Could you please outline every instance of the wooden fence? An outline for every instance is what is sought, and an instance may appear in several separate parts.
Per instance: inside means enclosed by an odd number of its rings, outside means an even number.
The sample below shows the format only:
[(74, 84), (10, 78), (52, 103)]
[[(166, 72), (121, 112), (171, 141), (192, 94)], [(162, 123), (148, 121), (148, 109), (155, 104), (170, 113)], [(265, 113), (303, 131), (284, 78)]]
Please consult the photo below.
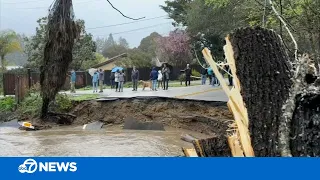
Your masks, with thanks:
[[(17, 95), (16, 93), (20, 92), (24, 92), (29, 88), (38, 83), (40, 83), (40, 73), (38, 72), (29, 72), (26, 74), (4, 73), (3, 76), (3, 87), (4, 95)], [(86, 87), (88, 83), (89, 82), (91, 82), (91, 76), (86, 72), (80, 71), (82, 72), (76, 72), (77, 77), (76, 84), (76, 88), (79, 88)], [(64, 86), (63, 85), (62, 90), (66, 90), (70, 89), (70, 78), (71, 77), (67, 76)], [(89, 81), (88, 80), (88, 77), (90, 77)], [(24, 89), (22, 91), (21, 87), (22, 88)]]

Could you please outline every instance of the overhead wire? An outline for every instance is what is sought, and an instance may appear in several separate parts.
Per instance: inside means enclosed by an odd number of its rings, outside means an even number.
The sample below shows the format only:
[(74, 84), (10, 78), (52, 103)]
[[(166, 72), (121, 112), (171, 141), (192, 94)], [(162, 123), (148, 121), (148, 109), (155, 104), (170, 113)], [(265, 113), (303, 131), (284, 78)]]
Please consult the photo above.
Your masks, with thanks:
[[(14, 9), (22, 10), (37, 9), (41, 10), (42, 9), (47, 9), (50, 7), (48, 6), (40, 6), (36, 7), (28, 7), (20, 8), (16, 8)], [(84, 4), (96, 1), (103, 1), (101, 0), (91, 0), (87, 1), (78, 1), (75, 3), (74, 1), (73, 4)], [(13, 4), (21, 4), (19, 3), (8, 3), (8, 5)], [(31, 2), (30, 0), (29, 2)], [(36, 2), (35, 0), (34, 2)]]
[(146, 18), (144, 17), (136, 18), (132, 18), (123, 14), (120, 10), (115, 7), (109, 0), (106, 1), (111, 5), (111, 7), (120, 13), (123, 17), (133, 20), (138, 20)]
[[(143, 27), (135, 29), (133, 29), (126, 31), (118, 32), (114, 33), (110, 33), (110, 34), (115, 35), (127, 33), (138, 31), (144, 29), (148, 29), (154, 27), (161, 26), (159, 25), (169, 24), (173, 22), (165, 22), (167, 23), (162, 23), (150, 26)], [(100, 36), (104, 37), (109, 35), (96, 35), (94, 36), (98, 36), (102, 37)]]
[(135, 21), (122, 23), (110, 25), (100, 26), (96, 27), (86, 28), (88, 30), (98, 29), (112, 27), (119, 26), (123, 25), (132, 24), (136, 23), (150, 20), (157, 19), (165, 17), (167, 17), (167, 15), (161, 15), (163, 16), (159, 16), (145, 19)]

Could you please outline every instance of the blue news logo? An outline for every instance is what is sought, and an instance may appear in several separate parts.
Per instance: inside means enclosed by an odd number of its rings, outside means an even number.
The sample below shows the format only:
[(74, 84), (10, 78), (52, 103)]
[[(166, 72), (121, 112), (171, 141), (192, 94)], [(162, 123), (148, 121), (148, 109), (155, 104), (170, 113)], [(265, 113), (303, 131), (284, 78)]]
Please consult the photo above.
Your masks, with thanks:
[(37, 163), (34, 159), (26, 159), (18, 168), (19, 172), (22, 173), (33, 173), (37, 171), (37, 170), (40, 172), (75, 172), (77, 171), (77, 167), (75, 162), (41, 162)]

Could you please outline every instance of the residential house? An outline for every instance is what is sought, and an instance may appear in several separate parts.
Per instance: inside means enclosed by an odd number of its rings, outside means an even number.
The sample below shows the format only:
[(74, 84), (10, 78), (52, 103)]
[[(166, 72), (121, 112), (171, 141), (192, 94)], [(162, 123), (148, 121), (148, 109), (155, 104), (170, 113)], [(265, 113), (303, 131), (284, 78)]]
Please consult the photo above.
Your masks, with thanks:
[(117, 56), (113, 57), (109, 59), (104, 62), (97, 64), (91, 67), (97, 69), (101, 69), (105, 71), (108, 70), (112, 70), (115, 66), (116, 68), (116, 64), (117, 62), (122, 60), (124, 58), (122, 57), (127, 57), (127, 53), (122, 53), (124, 54), (121, 54)]

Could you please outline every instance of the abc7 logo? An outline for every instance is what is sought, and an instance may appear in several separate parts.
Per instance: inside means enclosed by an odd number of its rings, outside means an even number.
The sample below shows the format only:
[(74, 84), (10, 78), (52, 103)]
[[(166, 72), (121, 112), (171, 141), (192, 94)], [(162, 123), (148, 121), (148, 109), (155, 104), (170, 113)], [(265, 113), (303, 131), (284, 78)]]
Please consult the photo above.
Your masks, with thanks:
[(37, 169), (37, 162), (35, 160), (31, 159), (28, 159), (24, 161), (24, 163), (19, 166), (18, 169), (20, 173), (34, 173)]

